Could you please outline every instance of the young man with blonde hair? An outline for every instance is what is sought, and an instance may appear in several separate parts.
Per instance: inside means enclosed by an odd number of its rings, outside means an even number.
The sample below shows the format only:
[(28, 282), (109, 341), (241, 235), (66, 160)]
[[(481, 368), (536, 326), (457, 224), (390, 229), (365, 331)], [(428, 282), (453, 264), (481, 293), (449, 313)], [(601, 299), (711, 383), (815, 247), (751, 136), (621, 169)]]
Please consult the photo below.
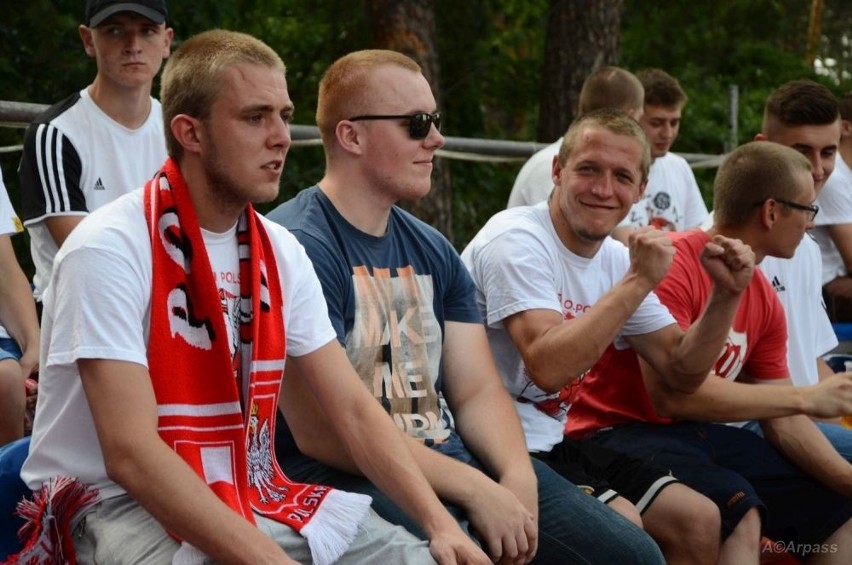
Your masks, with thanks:
[[(642, 116), (644, 100), (644, 90), (640, 81), (634, 74), (622, 68), (611, 66), (602, 66), (590, 74), (584, 82), (580, 93), (578, 113), (581, 115), (597, 109), (606, 108), (620, 109), (637, 120)], [(522, 167), (516, 178), (506, 207), (511, 207), (536, 204), (547, 199), (552, 191), (554, 184), (551, 174), (554, 159), (557, 155), (562, 144), (562, 136), (553, 143), (535, 153)]]
[[(93, 212), (74, 231), (58, 253), (52, 281), (45, 296), (42, 388), (29, 457), (23, 465), (22, 478), (37, 493), (30, 517), (45, 525), (41, 540), (31, 540), (22, 558), (64, 562), (72, 548), (81, 563), (245, 563), (348, 562), (431, 563), (486, 562), (428, 485), (399, 434), (362, 385), (335, 339), (317, 278), (300, 244), (285, 230), (257, 214), (250, 203), (274, 200), (291, 140), (289, 124), (293, 111), (282, 61), (270, 47), (245, 34), (214, 29), (184, 41), (165, 67), (161, 93), (170, 156), (161, 170), (143, 187)], [(311, 391), (322, 409), (334, 414), (331, 427), (359, 469), (422, 524), (429, 534), (430, 546), (370, 512), (368, 498), (319, 485), (293, 483), (276, 464), (273, 441), (282, 372)], [(44, 557), (44, 541), (55, 540), (54, 530), (65, 539), (57, 554)]]
[[(672, 478), (667, 467), (564, 436), (565, 425), (573, 416), (572, 400), (583, 393), (585, 373), (596, 366), (607, 348), (633, 346), (673, 389), (688, 392), (702, 385), (725, 338), (740, 295), (754, 269), (752, 252), (740, 243), (720, 236), (707, 244), (703, 260), (714, 281), (711, 307), (694, 327), (682, 332), (652, 291), (672, 263), (673, 245), (663, 232), (647, 227), (631, 235), (629, 250), (608, 236), (645, 189), (650, 159), (648, 143), (642, 127), (627, 115), (613, 110), (599, 110), (580, 117), (570, 126), (552, 171), (557, 183), (550, 200), (534, 206), (505, 210), (491, 219), (461, 254), (476, 283), (476, 296), (500, 373), (524, 425), (529, 450), (568, 479), (593, 488), (593, 493), (619, 512), (634, 516), (657, 541), (669, 563), (716, 563), (720, 542), (706, 532), (719, 529), (719, 513), (711, 501)], [(607, 386), (621, 387), (620, 375), (610, 375)], [(614, 491), (620, 498), (606, 498), (607, 490)]]

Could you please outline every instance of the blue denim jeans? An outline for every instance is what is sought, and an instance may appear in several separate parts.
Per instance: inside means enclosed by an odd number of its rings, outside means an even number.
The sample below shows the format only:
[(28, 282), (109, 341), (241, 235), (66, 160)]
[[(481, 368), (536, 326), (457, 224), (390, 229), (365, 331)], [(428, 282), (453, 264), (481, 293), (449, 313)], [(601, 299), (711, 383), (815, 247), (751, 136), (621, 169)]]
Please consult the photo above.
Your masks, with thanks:
[[(535, 563), (560, 564), (665, 563), (662, 554), (653, 540), (641, 529), (557, 474), (541, 461), (532, 460), (538, 480), (539, 510), (539, 544)], [(401, 525), (424, 540), (425, 536), (416, 523), (365, 478), (341, 472), (298, 453), (278, 461), (287, 476), (293, 480), (331, 485), (344, 490), (366, 494), (373, 497), (373, 509), (388, 522)], [(469, 525), (462, 509), (448, 504), (447, 509), (456, 517), (462, 527), (470, 534)], [(467, 457), (457, 457), (484, 471), (479, 462), (467, 453)]]

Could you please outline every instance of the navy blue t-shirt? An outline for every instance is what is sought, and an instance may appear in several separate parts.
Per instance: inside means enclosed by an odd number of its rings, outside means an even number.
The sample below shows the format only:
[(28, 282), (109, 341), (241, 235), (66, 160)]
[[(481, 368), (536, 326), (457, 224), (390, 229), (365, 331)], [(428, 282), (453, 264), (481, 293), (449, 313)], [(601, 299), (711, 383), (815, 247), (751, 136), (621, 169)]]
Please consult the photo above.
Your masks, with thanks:
[(303, 245), (312, 261), (323, 288), (332, 324), (350, 360), (365, 384), (402, 430), (449, 455), (465, 458), (464, 449), (453, 427), (452, 418), (442, 397), (441, 356), (445, 321), (481, 323), (482, 319), (475, 303), (473, 282), (454, 248), (440, 232), (398, 207), (392, 207), (386, 235), (376, 237), (362, 232), (345, 220), (318, 187), (310, 187), (272, 211), (267, 217), (289, 229)]

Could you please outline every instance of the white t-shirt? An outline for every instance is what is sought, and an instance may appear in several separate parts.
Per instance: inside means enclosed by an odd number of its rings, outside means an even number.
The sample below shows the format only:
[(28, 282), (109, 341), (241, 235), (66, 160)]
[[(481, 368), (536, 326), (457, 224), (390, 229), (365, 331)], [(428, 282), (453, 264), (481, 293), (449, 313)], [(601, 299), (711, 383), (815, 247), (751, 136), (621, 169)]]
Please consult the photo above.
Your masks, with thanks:
[(552, 178), (552, 169), (553, 157), (558, 155), (563, 140), (561, 136), (558, 140), (532, 155), (528, 161), (523, 165), (516, 178), (507, 204), (507, 208), (536, 204), (548, 199), (554, 185)]
[[(534, 309), (552, 309), (568, 320), (582, 315), (623, 278), (629, 268), (629, 251), (619, 242), (608, 237), (593, 258), (580, 257), (568, 251), (560, 241), (549, 216), (547, 202), (535, 206), (514, 208), (499, 213), (490, 219), (462, 253), (462, 259), (475, 281), (477, 303), (486, 321), (486, 329), (493, 355), (504, 383), (514, 400), (524, 428), (528, 447), (531, 452), (548, 452), (562, 440), (569, 408), (580, 379), (562, 392), (553, 394), (541, 390), (528, 378), (521, 358), (502, 322), (506, 318), (519, 312)], [(676, 322), (652, 292), (645, 299), (628, 321), (614, 343), (620, 349), (628, 346), (621, 336), (651, 333)]]
[(633, 206), (627, 216), (619, 225), (639, 227), (651, 225), (667, 231), (684, 231), (701, 225), (709, 215), (693, 172), (687, 161), (681, 156), (670, 152), (654, 160), (650, 169), (647, 187), (643, 198)]
[[(21, 222), (14, 209), (9, 198), (2, 176), (2, 171), (0, 171), (0, 235), (13, 235), (21, 232), (23, 228)], [(10, 336), (4, 327), (0, 323), (0, 338), (9, 338)]]
[[(138, 129), (129, 129), (113, 120), (94, 103), (86, 88), (73, 97), (60, 106), (51, 108), (46, 116), (31, 125), (27, 131), (21, 167), (25, 225), (31, 235), (31, 253), (35, 267), (34, 296), (40, 301), (49, 280), (57, 247), (44, 222), (45, 218), (60, 216), (82, 216), (141, 186), (157, 172), (167, 158), (161, 107), (158, 101), (151, 97), (151, 110), (145, 122)], [(61, 111), (57, 116), (50, 111)]]
[(788, 337), (787, 344), (787, 361), (791, 379), (796, 386), (808, 386), (819, 382), (816, 359), (836, 347), (838, 342), (827, 314), (823, 300), (819, 276), (821, 264), (820, 251), (815, 241), (806, 234), (792, 258), (765, 257), (759, 266), (774, 289), (782, 304), (787, 320)]
[(237, 240), (237, 226), (236, 222), (230, 229), (222, 233), (211, 232), (203, 229), (201, 230), (211, 265), (217, 284), (221, 306), (226, 319), (226, 328), (230, 350), (233, 356), (239, 348), (239, 328), (240, 320), (239, 315), (241, 299), (240, 286), (239, 257), (239, 246)]
[(819, 246), (822, 256), (822, 285), (826, 284), (836, 278), (847, 274), (845, 264), (828, 231), (828, 226), (833, 225), (852, 224), (852, 170), (838, 152), (834, 170), (826, 182), (815, 203), (821, 208), (815, 219), (816, 226), (812, 232)]
[[(143, 210), (142, 191), (138, 189), (89, 215), (71, 234), (57, 255), (53, 278), (44, 299), (45, 308), (42, 323), (41, 364), (39, 399), (29, 455), (24, 464), (21, 476), (30, 488), (37, 488), (50, 478), (59, 475), (74, 476), (100, 489), (103, 499), (122, 493), (122, 489), (107, 477), (91, 414), (76, 366), (76, 360), (94, 358), (124, 361), (146, 366), (152, 270), (150, 241)], [(326, 305), (319, 282), (301, 245), (283, 227), (261, 218), (274, 248), (282, 288), (288, 354), (296, 356), (307, 354), (337, 338), (328, 318)], [(231, 262), (224, 251), (225, 262)]]

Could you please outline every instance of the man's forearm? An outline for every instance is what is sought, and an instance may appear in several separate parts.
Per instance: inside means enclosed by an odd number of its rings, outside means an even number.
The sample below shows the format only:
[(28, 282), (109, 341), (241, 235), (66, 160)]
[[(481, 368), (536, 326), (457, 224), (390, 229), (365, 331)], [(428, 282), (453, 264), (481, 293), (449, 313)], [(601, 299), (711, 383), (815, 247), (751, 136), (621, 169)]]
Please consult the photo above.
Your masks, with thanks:
[(0, 236), (0, 262), (3, 266), (0, 270), (0, 319), (10, 335), (21, 348), (23, 352), (32, 347), (37, 348), (39, 339), (39, 326), (33, 297), (29, 282), (18, 264), (8, 236)]
[(588, 370), (596, 363), (652, 289), (651, 285), (633, 273), (629, 273), (581, 316), (554, 326), (532, 343), (524, 357), (526, 368), (536, 385), (547, 392), (555, 392), (566, 386)]
[(230, 563), (281, 563), (285, 555), (275, 542), (222, 502), (182, 459), (164, 444), (154, 445), (153, 440), (137, 444), (130, 450), (116, 455), (122, 462), (110, 466), (110, 476), (150, 513), (167, 530), (190, 543), (217, 562)]
[(762, 420), (761, 423), (766, 439), (771, 443), (798, 467), (815, 479), (845, 496), (852, 496), (852, 465), (841, 456), (808, 417), (801, 415)]
[(788, 416), (803, 413), (806, 408), (803, 390), (792, 386), (765, 386), (728, 381), (715, 375), (710, 375), (694, 393), (686, 393), (672, 389), (664, 382), (655, 381), (656, 377), (644, 371), (646, 382), (646, 386), (653, 405), (660, 415), (674, 419), (714, 422), (731, 422)]
[[(498, 481), (504, 476), (514, 473), (521, 473), (534, 480), (534, 475), (527, 448), (523, 430), (516, 408), (500, 381), (486, 386), (481, 392), (457, 408), (454, 412), (457, 429), (462, 431), (465, 444)], [(495, 387), (492, 392), (488, 387)]]
[(739, 304), (740, 295), (719, 291), (714, 288), (702, 314), (687, 330), (675, 349), (672, 358), (672, 371), (664, 376), (668, 385), (674, 389), (684, 392), (691, 392), (697, 389), (711, 372), (723, 349)]
[(341, 436), (355, 464), (362, 473), (422, 527), (431, 540), (435, 534), (458, 528), (457, 523), (442, 504), (421, 470), (409, 446), (387, 415), (369, 394), (364, 390), (365, 395), (358, 399), (359, 406), (350, 413), (351, 418), (343, 418), (335, 423), (336, 432)]
[(473, 466), (443, 454), (413, 438), (409, 438), (413, 456), (422, 470), (427, 480), (441, 499), (454, 504), (462, 508), (469, 508), (482, 488), (493, 485), (492, 479)]

